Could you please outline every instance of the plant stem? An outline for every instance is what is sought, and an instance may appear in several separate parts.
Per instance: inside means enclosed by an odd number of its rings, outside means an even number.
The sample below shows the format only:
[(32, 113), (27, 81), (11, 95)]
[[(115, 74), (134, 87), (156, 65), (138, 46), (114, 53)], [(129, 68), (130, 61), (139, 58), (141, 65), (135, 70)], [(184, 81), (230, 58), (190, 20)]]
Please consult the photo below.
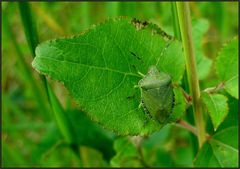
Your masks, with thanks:
[(191, 125), (185, 121), (184, 120), (180, 120), (176, 122), (176, 125), (180, 126), (185, 129), (186, 129), (191, 132), (195, 135), (197, 136), (197, 132), (196, 128)]
[(191, 93), (193, 99), (193, 103), (194, 117), (197, 130), (198, 140), (199, 144), (199, 148), (202, 146), (205, 140), (205, 130), (203, 118), (202, 113), (202, 109), (200, 99), (200, 91), (198, 77), (196, 67), (195, 57), (194, 53), (192, 37), (191, 23), (190, 16), (190, 11), (188, 2), (176, 2), (177, 6), (177, 9), (179, 20), (181, 35), (185, 57), (186, 66), (188, 81), (190, 89), (190, 93)]
[[(33, 59), (35, 56), (35, 48), (37, 45), (39, 41), (38, 39), (38, 35), (36, 31), (36, 25), (32, 19), (31, 11), (28, 3), (24, 2), (20, 3), (19, 1), (20, 16), (21, 15), (22, 22), (24, 26), (24, 30), (25, 34), (28, 44), (30, 47), (31, 52)], [(35, 36), (32, 36), (33, 35)]]
[[(171, 2), (172, 8), (172, 14), (173, 22), (174, 32), (175, 38), (179, 40), (179, 41), (183, 41), (181, 39), (181, 35), (179, 23), (179, 18), (178, 16), (176, 2)], [(186, 68), (184, 71), (183, 77), (181, 82), (182, 86), (184, 92), (189, 93), (190, 93), (188, 82)], [(193, 147), (193, 151), (196, 152), (198, 151), (198, 141), (192, 134), (191, 136)], [(190, 115), (194, 115), (192, 107), (190, 107), (192, 104), (192, 99), (190, 105), (188, 101), (187, 103), (186, 114)], [(187, 116), (188, 121), (193, 122), (195, 121), (193, 120), (191, 116)]]
[[(185, 121), (181, 119), (175, 123), (174, 124), (174, 125), (179, 126), (189, 131), (195, 135), (198, 136), (197, 131), (197, 129), (193, 126)], [(205, 139), (210, 139), (211, 136), (210, 136), (207, 132), (205, 136), (207, 138)]]
[(55, 119), (57, 123), (58, 127), (60, 130), (65, 139), (66, 139), (67, 143), (71, 143), (70, 144), (74, 142), (73, 130), (72, 125), (71, 125), (69, 120), (66, 116), (63, 109), (58, 100), (56, 96), (53, 92), (50, 85), (47, 82), (47, 88), (49, 95), (49, 101), (54, 114)]
[(224, 89), (225, 85), (224, 82), (222, 82), (220, 83), (214, 87), (207, 88), (203, 91), (208, 93), (211, 94), (215, 93), (222, 89)]
[[(36, 25), (33, 20), (32, 18), (31, 11), (29, 4), (26, 2), (19, 2), (19, 5), (20, 13), (23, 25), (26, 39), (27, 39), (28, 44), (33, 58), (35, 57), (35, 49), (39, 42), (38, 37), (37, 31), (36, 29)], [(39, 75), (44, 85), (45, 89), (47, 93), (48, 98), (49, 96), (47, 88), (47, 84), (45, 76), (41, 75)]]
[(171, 2), (171, 7), (173, 19), (173, 23), (174, 33), (175, 37), (179, 40), (181, 40), (181, 34), (179, 26), (178, 17), (177, 11), (176, 2)]

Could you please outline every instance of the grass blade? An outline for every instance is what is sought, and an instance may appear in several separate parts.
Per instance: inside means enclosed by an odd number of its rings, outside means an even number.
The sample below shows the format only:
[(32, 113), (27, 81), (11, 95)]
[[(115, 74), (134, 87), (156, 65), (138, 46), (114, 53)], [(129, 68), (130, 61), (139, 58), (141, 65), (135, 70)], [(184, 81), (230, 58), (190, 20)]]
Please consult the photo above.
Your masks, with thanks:
[(49, 108), (45, 101), (37, 84), (32, 74), (31, 73), (30, 69), (24, 59), (24, 57), (22, 52), (20, 49), (19, 45), (17, 44), (16, 37), (15, 37), (7, 19), (8, 15), (6, 12), (5, 12), (2, 18), (3, 24), (3, 25), (7, 31), (5, 31), (10, 40), (11, 38), (13, 45), (15, 48), (17, 55), (19, 63), (20, 62), (22, 69), (23, 73), (31, 87), (35, 97), (37, 103), (40, 111), (41, 111), (43, 116), (47, 119), (49, 119)]
[[(75, 145), (75, 146), (72, 146), (73, 149), (75, 153), (78, 153), (76, 145), (74, 144), (74, 140), (75, 136), (72, 126), (62, 107), (54, 93), (51, 87), (48, 83), (45, 77), (46, 76), (41, 75), (41, 78), (44, 84), (52, 110), (54, 116), (58, 127), (60, 131), (64, 138), (70, 145)], [(39, 43), (38, 38), (38, 36), (35, 24), (31, 15), (31, 10), (28, 2), (19, 2), (19, 7), (24, 28), (26, 37), (30, 48), (31, 49), (33, 58), (35, 57), (35, 49), (38, 43)]]
[(19, 2), (19, 6), (21, 18), (24, 26), (24, 30), (26, 37), (28, 43), (33, 57), (35, 56), (35, 48), (37, 45), (39, 41), (38, 38), (37, 30), (36, 29), (36, 25), (32, 19), (30, 8), (29, 4), (25, 2)]

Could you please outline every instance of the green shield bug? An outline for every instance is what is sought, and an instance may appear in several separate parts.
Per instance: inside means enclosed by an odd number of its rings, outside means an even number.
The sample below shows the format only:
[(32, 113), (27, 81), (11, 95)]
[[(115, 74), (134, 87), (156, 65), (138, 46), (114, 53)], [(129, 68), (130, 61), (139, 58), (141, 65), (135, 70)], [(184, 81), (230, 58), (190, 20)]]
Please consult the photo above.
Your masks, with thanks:
[(156, 66), (151, 66), (147, 74), (144, 78), (139, 81), (138, 86), (139, 86), (141, 91), (142, 105), (145, 111), (146, 112), (155, 120), (157, 120), (160, 124), (165, 123), (172, 112), (174, 103), (174, 97), (173, 88), (171, 82), (171, 77), (167, 74), (163, 72), (159, 72)]

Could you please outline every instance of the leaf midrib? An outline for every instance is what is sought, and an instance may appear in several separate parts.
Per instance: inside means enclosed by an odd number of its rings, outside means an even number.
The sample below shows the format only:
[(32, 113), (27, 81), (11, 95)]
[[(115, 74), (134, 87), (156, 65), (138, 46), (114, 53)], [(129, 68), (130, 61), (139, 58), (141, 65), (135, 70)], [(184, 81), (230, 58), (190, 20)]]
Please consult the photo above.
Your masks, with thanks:
[(61, 60), (48, 57), (40, 56), (40, 58), (43, 58), (56, 61), (61, 62), (63, 62), (75, 64), (82, 66), (84, 66), (90, 68), (102, 70), (107, 71), (118, 73), (123, 74), (125, 76), (132, 76), (141, 78), (141, 76), (137, 74), (128, 72), (125, 72), (113, 69), (106, 67), (102, 67), (90, 65), (80, 63), (66, 60)]
[(224, 82), (226, 83), (226, 84), (230, 82), (239, 76), (237, 75), (239, 74), (232, 76), (232, 78), (231, 78)]
[[(211, 95), (209, 95), (211, 101), (212, 101), (214, 109), (215, 109), (215, 116), (216, 114), (219, 119), (218, 109), (215, 103), (213, 97), (212, 99)], [(215, 128), (215, 127), (214, 126), (214, 128)]]
[(238, 150), (233, 147), (222, 142), (213, 138), (210, 140), (213, 141), (223, 146), (224, 147), (228, 148), (234, 151), (234, 152), (238, 152)]

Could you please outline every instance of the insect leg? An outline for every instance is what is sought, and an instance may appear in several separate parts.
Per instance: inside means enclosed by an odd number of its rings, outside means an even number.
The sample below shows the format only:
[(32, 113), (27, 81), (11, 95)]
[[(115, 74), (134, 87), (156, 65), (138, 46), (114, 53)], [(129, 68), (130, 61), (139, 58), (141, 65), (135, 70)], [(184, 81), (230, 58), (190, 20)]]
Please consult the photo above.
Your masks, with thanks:
[(143, 108), (143, 102), (139, 102), (141, 103), (138, 105), (139, 110), (142, 106)]
[(146, 76), (142, 73), (138, 71), (137, 73), (141, 76), (144, 77)]
[(168, 48), (170, 45), (172, 41), (173, 40), (169, 40), (169, 42), (167, 42), (165, 46), (162, 50), (160, 54), (160, 55), (157, 60), (156, 65), (157, 66), (161, 58), (165, 53), (165, 52)]

